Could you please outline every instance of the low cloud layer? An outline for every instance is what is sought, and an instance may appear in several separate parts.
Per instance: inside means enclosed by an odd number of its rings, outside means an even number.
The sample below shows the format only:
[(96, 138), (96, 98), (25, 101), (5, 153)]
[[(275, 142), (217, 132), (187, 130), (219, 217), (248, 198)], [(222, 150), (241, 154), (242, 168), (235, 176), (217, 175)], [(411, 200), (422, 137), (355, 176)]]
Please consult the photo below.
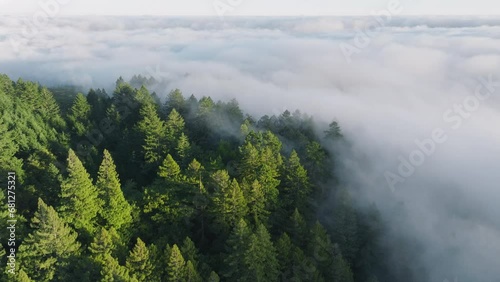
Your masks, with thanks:
[[(53, 85), (68, 84), (110, 88), (118, 76), (131, 77), (134, 73), (152, 76), (166, 84), (168, 89), (179, 88), (186, 94), (209, 95), (219, 99), (237, 98), (245, 110), (255, 114), (278, 114), (286, 109), (297, 109), (312, 114), (319, 123), (338, 119), (350, 144), (349, 148), (339, 149), (339, 176), (344, 184), (352, 187), (361, 206), (376, 202), (389, 229), (385, 244), (396, 246), (400, 239), (418, 246), (407, 266), (417, 275), (423, 275), (416, 281), (473, 281), (478, 282), (499, 281), (498, 255), (500, 251), (500, 135), (500, 18), (487, 17), (479, 18), (425, 17), (392, 18), (374, 29), (366, 44), (356, 46), (356, 37), (374, 18), (139, 18), (102, 17), (54, 18), (38, 28), (30, 30), (19, 18), (5, 17), (0, 20), (0, 72)], [(432, 139), (434, 130), (440, 130), (446, 141), (434, 144), (435, 148), (414, 166), (409, 159), (423, 150), (417, 145)], [(401, 158), (409, 162), (414, 171), (408, 176), (400, 176)], [(475, 105), (471, 102), (479, 86), (490, 95)], [(387, 181), (387, 171), (400, 177), (391, 188)], [(347, 58), (341, 46), (354, 46), (357, 51)], [(489, 89), (483, 81), (488, 79), (492, 81)]]

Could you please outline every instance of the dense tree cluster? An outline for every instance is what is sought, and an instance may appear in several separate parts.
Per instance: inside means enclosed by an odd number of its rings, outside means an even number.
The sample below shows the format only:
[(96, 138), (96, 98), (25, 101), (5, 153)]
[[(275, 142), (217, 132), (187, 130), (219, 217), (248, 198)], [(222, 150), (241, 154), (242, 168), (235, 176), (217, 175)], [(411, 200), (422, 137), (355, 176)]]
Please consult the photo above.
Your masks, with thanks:
[[(376, 210), (368, 215), (355, 211), (348, 192), (337, 184), (333, 172), (334, 156), (323, 145), (343, 139), (337, 122), (332, 122), (324, 134), (318, 135), (312, 118), (299, 112), (285, 112), (279, 116), (265, 116), (257, 120), (241, 111), (236, 101), (216, 102), (209, 97), (186, 97), (178, 90), (174, 90), (162, 101), (145, 87), (152, 81), (136, 75), (129, 84), (120, 78), (112, 95), (100, 89), (72, 96), (72, 102), (67, 104), (65, 95), (57, 94), (63, 101), (58, 103), (49, 90), (33, 82), (12, 81), (6, 76), (0, 76), (0, 174), (15, 171), (18, 177), (18, 268), (15, 276), (5, 273), (0, 275), (3, 281), (316, 281), (350, 282), (383, 281), (377, 242), (379, 226)], [(0, 216), (5, 223), (6, 209), (2, 203)], [(7, 241), (2, 239), (2, 254)]]

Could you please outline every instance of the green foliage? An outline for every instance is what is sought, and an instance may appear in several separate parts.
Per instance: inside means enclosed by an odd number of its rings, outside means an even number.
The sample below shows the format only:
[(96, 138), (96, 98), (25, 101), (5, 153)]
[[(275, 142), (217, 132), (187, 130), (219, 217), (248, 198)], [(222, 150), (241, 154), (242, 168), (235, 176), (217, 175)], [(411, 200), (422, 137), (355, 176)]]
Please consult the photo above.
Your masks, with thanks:
[(91, 107), (86, 98), (83, 94), (79, 93), (76, 97), (74, 102), (68, 113), (68, 118), (71, 129), (78, 137), (84, 136), (90, 129), (90, 123)]
[(266, 208), (265, 203), (265, 195), (263, 189), (258, 180), (255, 180), (250, 187), (244, 188), (247, 192), (249, 216), (256, 225), (260, 223), (266, 224), (270, 213)]
[(265, 196), (267, 207), (272, 208), (277, 204), (279, 192), (277, 187), (280, 183), (279, 176), (279, 168), (282, 164), (282, 158), (280, 152), (282, 144), (276, 136), (268, 131), (264, 133), (260, 133), (250, 132), (247, 136), (244, 144), (240, 147), (241, 161), (239, 167), (240, 174), (245, 181), (252, 182), (256, 180), (262, 185)]
[[(186, 100), (180, 90), (172, 90), (162, 106), (156, 93), (150, 93), (146, 86), (158, 83), (152, 78), (133, 76), (129, 84), (119, 78), (111, 98), (103, 89), (91, 89), (86, 97), (67, 87), (55, 88), (57, 101), (49, 90), (35, 83), (19, 80), (14, 83), (6, 76), (0, 74), (0, 173), (16, 171), (18, 206), (18, 233), (23, 240), (19, 250), (18, 275), (10, 280), (24, 281), (220, 281), (219, 272), (224, 281), (330, 281), (337, 282), (391, 280), (383, 276), (386, 266), (378, 243), (382, 227), (375, 210), (362, 213), (356, 210), (347, 191), (337, 186), (333, 173), (334, 155), (321, 145), (342, 139), (341, 128), (334, 121), (325, 131), (326, 139), (316, 136), (317, 129), (311, 117), (299, 112), (286, 111), (278, 116), (265, 116), (257, 120), (241, 111), (237, 101), (215, 101), (210, 97), (197, 98), (192, 95)], [(4, 204), (0, 209), (0, 219), (7, 220), (8, 213)], [(26, 231), (23, 218), (31, 219), (32, 230)], [(0, 192), (0, 201), (5, 201), (5, 195)], [(99, 166), (99, 152), (104, 153)], [(317, 222), (319, 214), (324, 226)], [(0, 255), (6, 251), (0, 246)]]
[(180, 169), (179, 165), (177, 163), (169, 153), (164, 160), (162, 164), (159, 168), (158, 175), (159, 176), (167, 180), (174, 181), (179, 179)]
[(103, 266), (101, 272), (101, 282), (138, 282), (135, 278), (130, 276), (127, 268), (119, 264), (117, 260), (108, 253), (104, 258)]
[(357, 216), (351, 201), (352, 201), (348, 191), (344, 187), (337, 192), (332, 212), (332, 216), (334, 227), (332, 234), (333, 241), (339, 244), (343, 256), (348, 263), (353, 263), (359, 250), (358, 239), (358, 221)]
[(283, 185), (283, 204), (286, 209), (290, 209), (294, 207), (300, 210), (305, 210), (311, 191), (311, 187), (307, 173), (307, 172), (301, 164), (297, 152), (293, 150), (290, 157), (287, 161), (285, 166), (282, 185)]
[(144, 242), (139, 238), (137, 238), (137, 242), (133, 249), (127, 258), (126, 263), (126, 267), (129, 269), (130, 275), (139, 281), (143, 281), (152, 282), (153, 275), (154, 271), (154, 266), (150, 258), (149, 250)]
[(53, 208), (45, 204), (41, 198), (38, 202), (38, 208), (32, 220), (31, 225), (34, 231), (25, 239), (19, 250), (21, 256), (21, 266), (26, 272), (28, 276), (37, 281), (50, 281), (56, 278), (59, 271), (67, 266), (69, 258), (79, 253), (80, 245), (76, 240), (78, 235), (61, 219)]
[(234, 228), (232, 232), (226, 242), (227, 246), (227, 255), (224, 260), (224, 264), (226, 268), (224, 272), (224, 277), (230, 281), (236, 281), (245, 275), (246, 265), (245, 259), (251, 233), (250, 229), (248, 227), (246, 222), (242, 218)]
[(244, 260), (246, 266), (246, 270), (242, 277), (242, 281), (277, 281), (279, 273), (279, 265), (277, 258), (276, 250), (271, 240), (270, 235), (264, 225), (260, 224), (257, 228), (256, 232), (250, 236), (249, 240), (248, 247), (245, 253)]
[(142, 154), (146, 164), (157, 164), (166, 151), (165, 141), (167, 132), (165, 124), (158, 115), (156, 107), (152, 104), (145, 104), (140, 111), (140, 115), (141, 119), (137, 125), (137, 128), (143, 139), (142, 147), (143, 151)]
[(186, 101), (182, 93), (179, 89), (176, 89), (171, 91), (168, 95), (165, 103), (164, 106), (165, 111), (167, 114), (173, 112), (171, 111), (175, 109), (178, 113), (183, 113), (187, 110), (186, 106)]
[(329, 125), (329, 129), (324, 132), (325, 134), (325, 138), (332, 140), (336, 140), (342, 137), (341, 131), (340, 127), (336, 121), (332, 121)]
[(219, 282), (220, 280), (219, 275), (215, 272), (212, 271), (209, 276), (207, 280), (207, 282)]
[(167, 268), (167, 278), (169, 282), (175, 282), (184, 281), (185, 277), (186, 277), (185, 268), (185, 261), (177, 245), (175, 244), (174, 244), (171, 249), (170, 256), (168, 259)]
[(124, 197), (121, 187), (120, 182), (113, 159), (108, 151), (104, 150), (103, 160), (99, 168), (98, 176), (96, 184), (100, 199), (103, 201), (103, 205), (99, 212), (100, 217), (104, 219), (106, 228), (112, 227), (118, 229), (124, 225), (130, 224), (132, 220), (131, 213), (131, 207)]
[(106, 255), (110, 255), (114, 254), (116, 250), (120, 240), (118, 233), (114, 229), (106, 230), (105, 228), (101, 227), (94, 237), (93, 242), (89, 246), (89, 250), (92, 255), (92, 258), (96, 261), (100, 262), (104, 262)]
[(166, 140), (171, 147), (174, 147), (176, 144), (176, 139), (177, 141), (180, 137), (184, 129), (185, 123), (183, 117), (176, 111), (178, 110), (173, 109), (168, 116), (165, 124), (166, 126)]
[(245, 198), (236, 179), (229, 181), (229, 176), (226, 171), (220, 171), (215, 173), (213, 178), (217, 179), (217, 185), (213, 200), (213, 212), (215, 216), (215, 221), (223, 230), (227, 231), (247, 215), (248, 209)]
[(188, 260), (185, 267), (185, 278), (184, 278), (186, 282), (201, 282), (202, 280), (201, 276), (198, 273), (193, 264), (190, 260)]
[(102, 205), (98, 195), (98, 191), (92, 183), (90, 176), (76, 155), (70, 148), (68, 156), (68, 168), (67, 166), (68, 176), (63, 181), (61, 185), (61, 204), (59, 208), (59, 211), (64, 219), (78, 230), (84, 231), (91, 234), (95, 229), (95, 218)]
[(10, 171), (15, 171), (17, 175), (22, 175), (23, 172), (22, 167), (22, 160), (15, 157), (15, 156), (18, 151), (19, 147), (15, 142), (14, 133), (13, 131), (8, 130), (8, 125), (3, 122), (4, 116), (0, 117), (0, 174), (5, 175)]

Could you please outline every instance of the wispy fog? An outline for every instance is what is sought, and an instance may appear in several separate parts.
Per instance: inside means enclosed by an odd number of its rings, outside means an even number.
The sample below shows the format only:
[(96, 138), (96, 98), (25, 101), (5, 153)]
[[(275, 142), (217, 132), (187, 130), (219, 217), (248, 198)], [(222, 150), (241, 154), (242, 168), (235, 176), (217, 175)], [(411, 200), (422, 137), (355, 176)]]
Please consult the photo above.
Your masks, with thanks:
[[(313, 115), (318, 122), (338, 120), (350, 145), (345, 148), (338, 148), (338, 173), (342, 182), (351, 188), (360, 206), (376, 203), (388, 228), (384, 242), (393, 249), (387, 258), (394, 260), (395, 273), (403, 272), (398, 252), (411, 253), (406, 265), (422, 281), (472, 281), (477, 282), (500, 281), (500, 114), (500, 18), (471, 18), (429, 17), (394, 18), (374, 30), (368, 42), (348, 59), (340, 46), (354, 46), (357, 35), (373, 18), (137, 18), (103, 17), (54, 18), (37, 30), (24, 26), (18, 18), (4, 17), (0, 19), (0, 73), (6, 73), (13, 79), (21, 77), (52, 85), (71, 84), (110, 89), (119, 75), (129, 78), (134, 74), (153, 76), (168, 86), (159, 93), (178, 87), (186, 94), (207, 95), (220, 99), (237, 98), (243, 109), (255, 115), (299, 109)], [(435, 142), (428, 154), (414, 152), (423, 150), (416, 144), (432, 139), (434, 130), (440, 131), (443, 142)], [(399, 166), (412, 157), (424, 156), (409, 175), (401, 175)], [(490, 96), (472, 99), (479, 87)], [(388, 172), (399, 180), (390, 185), (387, 180)], [(490, 78), (489, 87), (484, 83)]]

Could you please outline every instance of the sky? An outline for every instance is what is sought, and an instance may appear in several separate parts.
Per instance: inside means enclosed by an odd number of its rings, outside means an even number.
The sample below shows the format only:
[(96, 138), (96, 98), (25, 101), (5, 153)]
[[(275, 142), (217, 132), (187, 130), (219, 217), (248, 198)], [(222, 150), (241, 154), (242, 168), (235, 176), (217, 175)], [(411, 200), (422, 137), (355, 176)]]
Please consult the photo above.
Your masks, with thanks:
[(279, 16), (302, 15), (306, 16), (319, 15), (368, 15), (386, 9), (393, 2), (404, 8), (401, 14), (408, 15), (496, 15), (500, 14), (500, 3), (496, 0), (442, 0), (438, 1), (432, 0), (358, 0), (354, 1), (338, 0), (210, 0), (150, 0), (130, 1), (74, 0), (25, 0), (21, 1), (9, 0), (0, 0), (0, 14), (9, 15), (33, 15), (44, 6), (50, 6), (54, 3), (59, 3), (57, 14), (62, 15), (190, 15), (218, 16), (223, 9), (226, 15), (240, 16), (244, 15), (263, 16)]

